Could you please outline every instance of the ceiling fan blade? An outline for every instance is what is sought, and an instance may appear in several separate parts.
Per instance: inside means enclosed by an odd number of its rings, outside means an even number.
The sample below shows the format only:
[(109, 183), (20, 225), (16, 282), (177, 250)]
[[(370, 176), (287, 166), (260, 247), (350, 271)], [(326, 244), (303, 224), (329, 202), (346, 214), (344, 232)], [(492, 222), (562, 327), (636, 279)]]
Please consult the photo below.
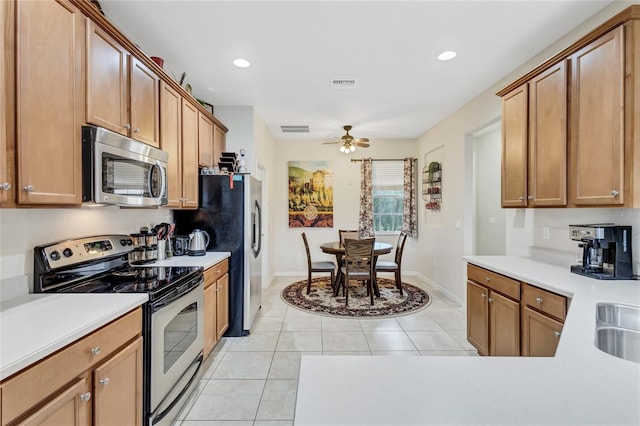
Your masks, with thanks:
[(367, 138), (359, 138), (355, 140), (357, 141), (355, 142), (361, 142), (365, 143), (371, 141)]
[(356, 142), (354, 143), (353, 144), (360, 147), (368, 148), (370, 145), (371, 144), (361, 142)]
[(321, 144), (337, 144), (341, 143), (340, 144), (344, 142), (342, 141), (335, 141), (331, 142), (325, 142)]

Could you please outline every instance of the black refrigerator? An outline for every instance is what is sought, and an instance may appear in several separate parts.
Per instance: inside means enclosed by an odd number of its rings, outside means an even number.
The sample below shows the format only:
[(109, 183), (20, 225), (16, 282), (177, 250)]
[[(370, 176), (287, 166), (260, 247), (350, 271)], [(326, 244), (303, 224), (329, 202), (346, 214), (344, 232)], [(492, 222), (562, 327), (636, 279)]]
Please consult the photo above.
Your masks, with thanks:
[(254, 319), (261, 305), (262, 284), (261, 273), (262, 264), (261, 260), (262, 234), (261, 211), (261, 182), (249, 175), (200, 175), (199, 209), (194, 211), (176, 210), (174, 216), (176, 227), (175, 234), (187, 234), (196, 229), (206, 230), (210, 237), (207, 251), (232, 252), (229, 261), (229, 327), (224, 336), (238, 337), (249, 334)]

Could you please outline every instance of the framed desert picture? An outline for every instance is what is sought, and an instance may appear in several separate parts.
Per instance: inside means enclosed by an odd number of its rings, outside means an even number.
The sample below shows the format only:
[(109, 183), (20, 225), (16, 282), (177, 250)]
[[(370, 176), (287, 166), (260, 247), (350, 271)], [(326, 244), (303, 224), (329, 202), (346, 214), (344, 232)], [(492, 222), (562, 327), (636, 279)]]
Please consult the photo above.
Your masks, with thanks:
[(288, 213), (289, 227), (333, 227), (333, 173), (330, 161), (288, 161), (288, 168), (289, 183), (288, 192)]

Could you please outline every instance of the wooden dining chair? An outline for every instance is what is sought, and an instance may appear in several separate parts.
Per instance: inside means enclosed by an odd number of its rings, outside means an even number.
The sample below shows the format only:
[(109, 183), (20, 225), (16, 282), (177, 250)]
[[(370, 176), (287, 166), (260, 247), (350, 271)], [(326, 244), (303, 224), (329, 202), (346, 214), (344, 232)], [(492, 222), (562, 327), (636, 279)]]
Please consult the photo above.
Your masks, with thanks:
[(312, 262), (308, 243), (307, 238), (305, 233), (303, 231), (302, 236), (305, 247), (307, 259), (308, 272), (307, 287), (307, 294), (311, 293), (310, 292), (311, 282), (313, 272), (329, 272), (331, 277), (331, 287), (333, 288), (335, 284), (335, 271), (336, 265), (331, 261)]
[(349, 284), (351, 280), (365, 281), (367, 286), (367, 291), (370, 296), (372, 306), (374, 303), (374, 293), (373, 288), (375, 284), (374, 246), (375, 238), (368, 238), (366, 239), (345, 239), (345, 246), (344, 266), (341, 267), (341, 272), (344, 276), (343, 282), (345, 293), (345, 306), (348, 306)]
[(360, 234), (358, 230), (339, 230), (339, 238), (340, 244), (343, 248), (345, 244), (345, 239), (358, 239), (360, 238)]
[(395, 276), (395, 281), (396, 287), (399, 291), (401, 295), (403, 295), (401, 274), (401, 264), (402, 256), (406, 239), (408, 235), (406, 232), (400, 232), (397, 243), (396, 247), (395, 256), (395, 261), (385, 261), (377, 260), (375, 267), (376, 274), (379, 272), (394, 272)]

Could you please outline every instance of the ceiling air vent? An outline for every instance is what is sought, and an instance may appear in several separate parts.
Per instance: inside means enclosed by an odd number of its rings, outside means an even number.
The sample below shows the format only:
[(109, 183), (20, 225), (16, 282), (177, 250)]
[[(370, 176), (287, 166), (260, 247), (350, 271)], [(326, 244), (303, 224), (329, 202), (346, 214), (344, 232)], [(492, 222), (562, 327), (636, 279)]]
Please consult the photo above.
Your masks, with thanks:
[(331, 87), (338, 89), (351, 89), (355, 87), (357, 81), (357, 77), (351, 76), (331, 76)]
[(281, 125), (281, 131), (284, 133), (309, 133), (309, 126), (307, 125)]

